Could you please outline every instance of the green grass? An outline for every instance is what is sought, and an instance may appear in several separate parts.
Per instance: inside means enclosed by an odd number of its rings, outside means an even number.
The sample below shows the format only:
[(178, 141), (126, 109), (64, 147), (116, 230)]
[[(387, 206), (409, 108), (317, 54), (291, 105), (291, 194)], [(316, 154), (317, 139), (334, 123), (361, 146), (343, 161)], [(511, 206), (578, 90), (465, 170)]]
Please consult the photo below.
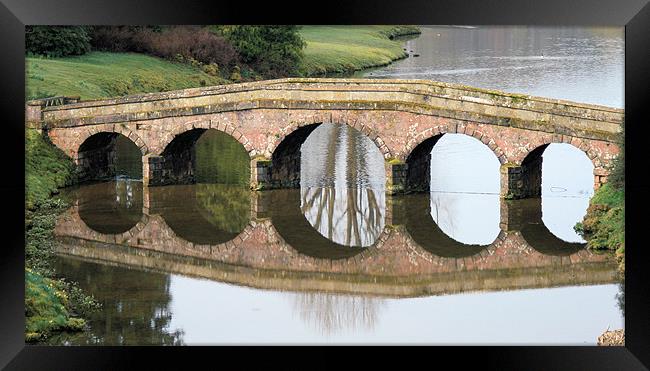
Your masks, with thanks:
[(73, 184), (74, 179), (74, 166), (71, 159), (60, 150), (50, 143), (47, 140), (41, 133), (34, 129), (26, 129), (25, 134), (25, 185), (26, 197), (25, 201), (27, 210), (33, 210), (41, 203), (48, 199), (51, 194), (57, 193), (58, 188)]
[(598, 189), (591, 200), (588, 210), (583, 222), (577, 224), (575, 230), (581, 234), (587, 241), (587, 247), (596, 250), (615, 250), (620, 263), (620, 269), (624, 271), (625, 233), (625, 213), (624, 202), (625, 198), (624, 189), (620, 188), (616, 188), (613, 184), (607, 183)]
[[(97, 99), (135, 94), (166, 91), (205, 86), (226, 84), (231, 82), (219, 76), (212, 76), (195, 67), (137, 53), (120, 53), (92, 52), (82, 56), (58, 58), (26, 57), (26, 99), (28, 100), (60, 95), (71, 96), (79, 96), (82, 100)], [(402, 50), (402, 43), (389, 38), (407, 34), (420, 33), (416, 26), (303, 26), (300, 32), (307, 45), (304, 51), (304, 58), (300, 69), (301, 75), (316, 76), (327, 74), (347, 73), (366, 68), (385, 65), (408, 54)]]
[(299, 32), (308, 45), (304, 50), (304, 57), (300, 71), (307, 76), (314, 76), (332, 73), (341, 73), (350, 72), (367, 68), (385, 65), (395, 60), (405, 57), (407, 53), (402, 49), (402, 42), (391, 40), (390, 37), (408, 34), (419, 33), (419, 28), (412, 26), (303, 26)]
[(171, 62), (158, 58), (136, 53), (116, 53), (92, 52), (82, 56), (59, 58), (26, 57), (26, 80), (27, 100), (57, 95), (80, 96), (82, 100), (96, 99), (142, 93), (167, 91), (195, 87), (225, 84), (229, 81), (222, 78), (208, 75), (199, 69), (185, 64)]
[(66, 307), (68, 304), (68, 295), (65, 290), (61, 287), (59, 282), (45, 277), (29, 269), (25, 269), (25, 327), (26, 341), (33, 341), (40, 340), (52, 332), (65, 330), (74, 331), (82, 330), (86, 323), (84, 319), (71, 317)]

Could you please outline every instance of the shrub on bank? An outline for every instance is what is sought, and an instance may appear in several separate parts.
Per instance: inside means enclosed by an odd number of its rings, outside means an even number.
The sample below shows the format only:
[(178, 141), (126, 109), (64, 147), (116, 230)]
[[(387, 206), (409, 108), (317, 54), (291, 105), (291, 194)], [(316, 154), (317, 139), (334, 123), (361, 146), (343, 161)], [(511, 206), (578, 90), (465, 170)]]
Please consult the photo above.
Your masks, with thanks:
[(49, 57), (60, 57), (72, 55), (81, 55), (91, 51), (90, 36), (87, 26), (25, 26), (25, 41), (26, 51), (28, 54), (41, 55)]
[(588, 248), (600, 250), (614, 250), (619, 264), (619, 270), (624, 273), (625, 265), (625, 163), (624, 159), (625, 145), (625, 127), (623, 122), (621, 133), (618, 138), (620, 153), (614, 161), (607, 183), (598, 189), (590, 201), (590, 205), (582, 222), (577, 224), (574, 229), (586, 239)]
[(213, 30), (227, 39), (238, 53), (243, 63), (250, 65), (255, 71), (267, 78), (273, 78), (293, 76), (297, 75), (299, 66), (303, 56), (303, 49), (306, 45), (299, 32), (300, 27), (295, 25), (267, 26), (237, 25), (233, 26), (214, 26)]
[(121, 26), (101, 26), (93, 28), (92, 37), (93, 47), (97, 50), (115, 52), (130, 52), (143, 53), (179, 62), (186, 62), (192, 64), (197, 62), (208, 65), (213, 64), (220, 67), (230, 68), (239, 61), (237, 53), (227, 40), (199, 26), (172, 26), (159, 28), (149, 27)]
[(418, 26), (410, 25), (397, 25), (381, 31), (379, 31), (390, 39), (392, 39), (396, 37), (410, 35), (421, 34), (421, 30)]

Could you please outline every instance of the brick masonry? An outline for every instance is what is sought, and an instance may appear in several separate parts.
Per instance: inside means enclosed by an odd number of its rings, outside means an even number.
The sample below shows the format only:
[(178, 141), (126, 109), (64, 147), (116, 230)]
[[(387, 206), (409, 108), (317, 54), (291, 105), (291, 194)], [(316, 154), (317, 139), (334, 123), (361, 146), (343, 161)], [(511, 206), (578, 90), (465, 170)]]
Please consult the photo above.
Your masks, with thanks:
[[(527, 217), (521, 218), (522, 209), (511, 206), (510, 201), (502, 200), (502, 231), (492, 244), (474, 249), (470, 252), (456, 257), (443, 256), (431, 251), (409, 232), (409, 221), (397, 216), (400, 208), (410, 206), (388, 201), (386, 215), (394, 215), (386, 220), (386, 227), (373, 245), (344, 258), (335, 259), (319, 258), (302, 253), (300, 247), (290, 245), (264, 207), (268, 202), (252, 198), (250, 221), (238, 235), (229, 241), (214, 245), (194, 243), (179, 236), (169, 226), (164, 217), (148, 206), (152, 203), (145, 186), (142, 218), (129, 229), (119, 234), (102, 234), (88, 227), (79, 213), (79, 206), (75, 205), (60, 216), (55, 225), (59, 253), (118, 262), (122, 264), (141, 266), (259, 287), (294, 289), (300, 290), (315, 289), (329, 291), (362, 292), (399, 296), (423, 295), (429, 293), (449, 293), (469, 290), (504, 289), (519, 287), (546, 287), (550, 285), (616, 282), (616, 265), (605, 255), (593, 253), (583, 248), (570, 250), (565, 254), (550, 253), (539, 248), (525, 226), (532, 224), (525, 218), (538, 218), (537, 222), (543, 226), (541, 215), (534, 210)], [(131, 253), (114, 255), (117, 249), (131, 249)], [(178, 265), (180, 260), (192, 262)], [(148, 256), (148, 264), (141, 260)], [(262, 192), (259, 197), (268, 197)]]
[[(415, 80), (309, 79), (292, 78), (125, 97), (99, 101), (79, 102), (62, 100), (60, 105), (45, 106), (41, 101), (27, 102), (28, 125), (44, 127), (54, 144), (80, 164), (79, 147), (92, 136), (101, 133), (116, 133), (126, 136), (138, 146), (144, 157), (143, 165), (145, 184), (152, 185), (191, 179), (191, 169), (180, 167), (180, 173), (188, 177), (174, 177), (176, 166), (169, 167), (175, 160), (191, 166), (191, 154), (180, 159), (168, 157), (163, 161), (154, 159), (158, 156), (165, 157), (165, 151), (172, 142), (187, 132), (198, 129), (215, 129), (229, 134), (247, 150), (252, 161), (271, 161), (266, 174), (255, 166), (251, 167), (251, 188), (295, 185), (299, 172), (296, 168), (296, 143), (307, 136), (291, 136), (295, 132), (324, 122), (350, 126), (368, 136), (377, 146), (385, 158), (389, 192), (400, 192), (408, 189), (408, 158), (417, 147), (431, 138), (447, 133), (458, 133), (473, 136), (490, 148), (506, 170), (502, 169), (502, 196), (511, 198), (524, 197), (535, 193), (535, 173), (522, 168), (524, 159), (536, 149), (551, 143), (568, 143), (582, 150), (594, 163), (594, 187), (598, 186), (607, 180), (611, 163), (618, 153), (616, 139), (624, 115), (621, 109), (512, 94), (451, 84)], [(406, 176), (392, 176), (406, 171)], [(285, 140), (295, 141), (290, 147)]]

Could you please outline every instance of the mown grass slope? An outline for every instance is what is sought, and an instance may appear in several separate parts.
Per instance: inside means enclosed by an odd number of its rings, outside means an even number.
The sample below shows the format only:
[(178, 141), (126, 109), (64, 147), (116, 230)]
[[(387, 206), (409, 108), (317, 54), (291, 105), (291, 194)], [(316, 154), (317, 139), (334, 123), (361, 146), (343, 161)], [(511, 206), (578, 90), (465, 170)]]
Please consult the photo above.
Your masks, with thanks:
[(82, 56), (49, 59), (45, 58), (26, 57), (26, 88), (27, 100), (57, 95), (80, 96), (82, 100), (96, 99), (133, 94), (166, 91), (188, 88), (223, 84), (229, 82), (222, 78), (209, 75), (199, 69), (186, 64), (176, 63), (138, 53), (118, 53), (92, 52)]
[(339, 73), (350, 72), (367, 68), (385, 65), (395, 60), (406, 57), (407, 53), (402, 48), (402, 42), (390, 39), (392, 37), (420, 33), (419, 29), (414, 26), (354, 26), (339, 25), (335, 26), (303, 26), (300, 33), (307, 45), (304, 51), (304, 57), (301, 68), (303, 74), (309, 76), (316, 76), (328, 73)]

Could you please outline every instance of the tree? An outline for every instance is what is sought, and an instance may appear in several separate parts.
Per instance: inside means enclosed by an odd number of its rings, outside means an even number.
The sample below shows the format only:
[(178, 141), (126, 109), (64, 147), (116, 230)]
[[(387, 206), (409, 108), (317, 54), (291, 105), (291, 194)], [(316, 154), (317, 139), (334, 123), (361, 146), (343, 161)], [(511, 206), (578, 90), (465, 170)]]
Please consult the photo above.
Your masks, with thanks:
[(244, 63), (248, 64), (265, 77), (275, 78), (296, 75), (303, 56), (303, 49), (306, 44), (299, 34), (300, 26), (253, 26), (237, 25), (235, 26), (222, 26), (216, 27), (217, 32), (227, 38), (238, 53)]
[(71, 55), (83, 55), (91, 50), (90, 40), (91, 40), (88, 28), (84, 26), (26, 26), (26, 52), (29, 54), (43, 55), (49, 57), (61, 57)]

